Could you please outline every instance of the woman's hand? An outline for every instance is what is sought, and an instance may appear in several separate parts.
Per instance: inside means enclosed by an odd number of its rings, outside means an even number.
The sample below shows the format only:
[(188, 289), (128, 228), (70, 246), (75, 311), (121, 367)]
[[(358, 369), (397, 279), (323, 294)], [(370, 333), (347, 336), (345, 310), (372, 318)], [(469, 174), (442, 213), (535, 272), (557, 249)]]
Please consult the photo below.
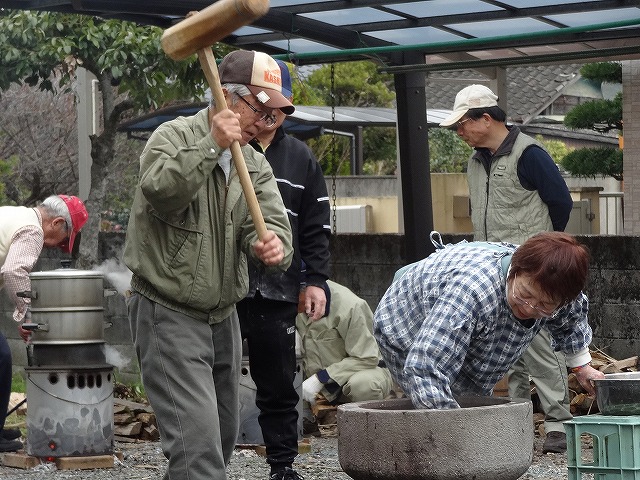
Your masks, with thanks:
[(594, 385), (591, 380), (596, 379), (604, 379), (605, 375), (601, 372), (599, 370), (595, 369), (589, 365), (586, 365), (578, 369), (572, 371), (576, 377), (581, 386), (585, 389), (589, 395), (595, 395), (595, 389)]

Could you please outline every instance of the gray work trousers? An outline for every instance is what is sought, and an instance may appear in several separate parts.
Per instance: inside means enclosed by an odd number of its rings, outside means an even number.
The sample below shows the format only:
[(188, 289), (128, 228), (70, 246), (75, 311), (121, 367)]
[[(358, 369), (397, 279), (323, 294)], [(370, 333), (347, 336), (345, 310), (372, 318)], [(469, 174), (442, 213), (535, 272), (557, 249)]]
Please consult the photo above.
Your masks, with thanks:
[(135, 292), (127, 300), (127, 305), (132, 337), (140, 366), (143, 385), (158, 422), (163, 451), (170, 462), (164, 480), (227, 480), (226, 469), (235, 446), (239, 428), (239, 374), (241, 363), (241, 340), (238, 318), (235, 312), (220, 323), (212, 324), (168, 309)]
[(514, 364), (509, 372), (508, 383), (509, 397), (531, 399), (530, 379), (534, 382), (545, 418), (545, 434), (554, 431), (565, 433), (562, 422), (572, 419), (570, 411), (570, 404), (565, 356), (562, 352), (554, 352), (551, 348), (551, 338), (547, 330), (542, 329), (519, 360)]

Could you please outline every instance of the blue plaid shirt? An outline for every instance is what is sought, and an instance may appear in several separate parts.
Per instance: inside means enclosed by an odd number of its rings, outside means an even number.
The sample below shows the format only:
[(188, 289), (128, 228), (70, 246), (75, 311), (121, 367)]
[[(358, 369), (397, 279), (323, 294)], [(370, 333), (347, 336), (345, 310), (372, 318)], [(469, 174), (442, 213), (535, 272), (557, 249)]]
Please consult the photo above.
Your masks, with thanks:
[(513, 315), (507, 300), (506, 276), (501, 265), (501, 258), (516, 249), (515, 245), (501, 244), (505, 249), (501, 252), (469, 244), (449, 245), (406, 269), (403, 275), (392, 283), (379, 303), (374, 316), (374, 333), (387, 366), (403, 391), (409, 395), (415, 408), (459, 408), (453, 395), (491, 395), (494, 386), (522, 354), (542, 326), (552, 334), (552, 347), (571, 355), (588, 350), (592, 333), (587, 321), (588, 301), (584, 294), (563, 308), (555, 318), (542, 318), (531, 320), (532, 324), (527, 327)]

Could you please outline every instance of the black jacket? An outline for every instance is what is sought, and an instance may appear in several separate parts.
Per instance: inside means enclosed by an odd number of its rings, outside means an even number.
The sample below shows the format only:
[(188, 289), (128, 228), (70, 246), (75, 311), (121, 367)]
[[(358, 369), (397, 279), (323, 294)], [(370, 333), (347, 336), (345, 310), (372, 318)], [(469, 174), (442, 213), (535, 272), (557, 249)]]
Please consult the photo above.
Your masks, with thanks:
[[(300, 284), (301, 260), (306, 264), (305, 284), (322, 287), (329, 276), (330, 205), (323, 172), (312, 152), (305, 143), (289, 135), (280, 127), (264, 153), (273, 170), (289, 219), (292, 231), (294, 254), (290, 268), (285, 272), (265, 272), (265, 268), (249, 261), (249, 291), (247, 297), (252, 298), (259, 292), (265, 298), (297, 303)], [(252, 142), (252, 146), (262, 152), (259, 142)]]

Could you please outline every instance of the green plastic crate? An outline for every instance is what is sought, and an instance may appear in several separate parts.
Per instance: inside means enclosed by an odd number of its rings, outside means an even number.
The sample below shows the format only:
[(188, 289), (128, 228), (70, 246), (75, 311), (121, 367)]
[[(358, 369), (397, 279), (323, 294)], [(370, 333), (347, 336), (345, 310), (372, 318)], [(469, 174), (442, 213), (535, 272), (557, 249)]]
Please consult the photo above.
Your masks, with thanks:
[[(592, 474), (595, 480), (640, 480), (640, 415), (627, 416), (595, 415), (577, 416), (563, 424), (567, 435), (567, 456), (568, 480), (580, 480), (583, 474)], [(586, 463), (581, 455), (581, 434), (589, 434), (593, 441), (593, 461)]]

